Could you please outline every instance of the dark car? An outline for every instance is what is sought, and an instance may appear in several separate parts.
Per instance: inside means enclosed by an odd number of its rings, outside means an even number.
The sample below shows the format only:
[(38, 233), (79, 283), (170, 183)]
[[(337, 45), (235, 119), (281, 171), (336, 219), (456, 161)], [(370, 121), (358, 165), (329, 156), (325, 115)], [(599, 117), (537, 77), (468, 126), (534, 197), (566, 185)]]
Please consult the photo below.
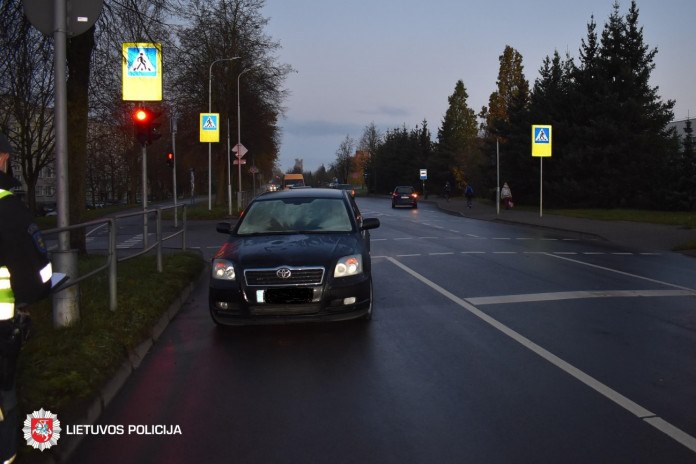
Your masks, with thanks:
[(218, 223), (217, 231), (229, 234), (227, 241), (218, 251), (213, 261), (209, 297), (210, 314), (215, 322), (222, 325), (240, 325), (313, 321), (343, 320), (357, 318), (370, 319), (372, 314), (372, 286), (369, 230), (380, 226), (377, 218), (363, 218), (353, 198), (345, 190), (325, 189), (293, 189), (259, 195), (245, 210), (233, 229), (229, 223)]
[(416, 190), (411, 186), (396, 186), (391, 196), (392, 208), (404, 205), (409, 206), (415, 209), (418, 207), (418, 196)]
[(331, 188), (338, 189), (342, 189), (348, 191), (353, 198), (355, 197), (355, 190), (351, 184), (345, 184), (333, 183), (335, 184), (331, 184)]

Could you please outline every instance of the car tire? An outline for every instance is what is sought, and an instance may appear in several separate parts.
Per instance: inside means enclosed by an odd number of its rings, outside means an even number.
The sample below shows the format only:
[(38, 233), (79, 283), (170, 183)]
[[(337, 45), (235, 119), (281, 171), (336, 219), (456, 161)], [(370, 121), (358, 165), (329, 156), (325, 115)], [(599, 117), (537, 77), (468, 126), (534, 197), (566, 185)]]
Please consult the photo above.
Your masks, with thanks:
[(393, 210), (395, 208), (395, 204), (396, 203), (392, 202), (391, 207)]
[(416, 204), (414, 204), (413, 207), (413, 209), (418, 209), (418, 205)]

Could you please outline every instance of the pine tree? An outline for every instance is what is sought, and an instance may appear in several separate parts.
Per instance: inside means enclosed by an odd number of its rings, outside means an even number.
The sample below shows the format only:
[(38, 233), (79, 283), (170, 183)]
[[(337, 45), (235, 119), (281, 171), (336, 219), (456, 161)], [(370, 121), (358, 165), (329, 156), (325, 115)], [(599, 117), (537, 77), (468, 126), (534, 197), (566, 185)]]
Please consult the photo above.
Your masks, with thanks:
[(682, 192), (685, 198), (685, 207), (690, 211), (696, 211), (696, 151), (694, 145), (694, 139), (691, 119), (687, 119), (684, 131), (684, 135), (682, 143), (682, 153), (681, 188)]
[[(669, 136), (666, 127), (672, 116), (673, 101), (663, 103), (658, 96), (657, 87), (651, 87), (649, 82), (657, 50), (649, 48), (643, 41), (643, 30), (638, 24), (639, 11), (634, 0), (625, 17), (620, 14), (618, 1), (614, 3), (612, 12), (597, 43), (594, 19), (588, 25), (588, 37), (581, 48), (580, 65), (575, 71), (571, 106), (575, 112), (572, 144), (568, 147), (578, 167), (577, 178), (587, 193), (586, 197), (591, 206), (615, 207), (620, 206), (647, 207), (659, 205), (664, 192), (664, 184), (669, 181), (667, 176)], [(652, 179), (647, 185), (645, 178)]]
[(500, 171), (502, 178), (515, 183), (515, 196), (525, 200), (526, 192), (530, 187), (526, 183), (531, 182), (524, 173), (532, 169), (529, 151), (529, 84), (524, 75), (523, 58), (519, 52), (507, 45), (499, 59), (500, 64), (496, 91), (489, 96), (489, 108), (483, 107), (479, 115), (484, 121), (482, 128), (484, 136), (482, 143), (483, 156), (488, 160), (487, 182), (491, 191), (496, 182), (496, 170), (497, 146), (500, 145)]

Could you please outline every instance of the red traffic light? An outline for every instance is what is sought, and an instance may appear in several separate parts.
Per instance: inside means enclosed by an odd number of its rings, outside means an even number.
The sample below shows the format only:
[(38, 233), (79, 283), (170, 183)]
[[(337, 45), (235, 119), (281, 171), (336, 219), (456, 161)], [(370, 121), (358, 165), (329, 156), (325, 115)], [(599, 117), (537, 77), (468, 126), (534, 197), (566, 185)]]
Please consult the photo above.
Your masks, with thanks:
[(136, 108), (133, 113), (133, 118), (136, 123), (142, 123), (147, 122), (150, 118), (151, 114), (150, 111), (144, 108)]

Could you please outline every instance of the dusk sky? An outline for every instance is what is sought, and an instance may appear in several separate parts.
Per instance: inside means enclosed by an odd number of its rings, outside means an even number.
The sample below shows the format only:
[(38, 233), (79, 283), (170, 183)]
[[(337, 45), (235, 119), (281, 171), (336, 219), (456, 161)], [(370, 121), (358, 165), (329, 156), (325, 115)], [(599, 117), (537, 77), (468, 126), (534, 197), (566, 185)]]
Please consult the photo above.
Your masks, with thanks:
[[(405, 126), (410, 130), (425, 121), (435, 139), (457, 80), (463, 80), (469, 96), (468, 104), (477, 114), (496, 88), (499, 58), (507, 44), (522, 54), (525, 76), (532, 87), (544, 58), (558, 50), (563, 57), (567, 51), (577, 61), (581, 40), (587, 37), (587, 24), (594, 15), (599, 35), (612, 10), (613, 0), (526, 0), (489, 0), (477, 2), (457, 0), (267, 0), (263, 13), (270, 19), (267, 32), (282, 45), (277, 60), (296, 69), (285, 82), (290, 95), (286, 102), (286, 116), (279, 121), (282, 131), (279, 164), (283, 171), (292, 168), (295, 158), (304, 159), (304, 171), (315, 171), (322, 163), (328, 168), (335, 159), (340, 143), (349, 135), (358, 142), (365, 127), (373, 121), (381, 131)], [(651, 85), (658, 86), (662, 100), (675, 99), (674, 118), (680, 120), (696, 114), (696, 0), (638, 0), (639, 22), (643, 28), (645, 44), (658, 49)], [(626, 14), (631, 1), (620, 0), (621, 14)]]

